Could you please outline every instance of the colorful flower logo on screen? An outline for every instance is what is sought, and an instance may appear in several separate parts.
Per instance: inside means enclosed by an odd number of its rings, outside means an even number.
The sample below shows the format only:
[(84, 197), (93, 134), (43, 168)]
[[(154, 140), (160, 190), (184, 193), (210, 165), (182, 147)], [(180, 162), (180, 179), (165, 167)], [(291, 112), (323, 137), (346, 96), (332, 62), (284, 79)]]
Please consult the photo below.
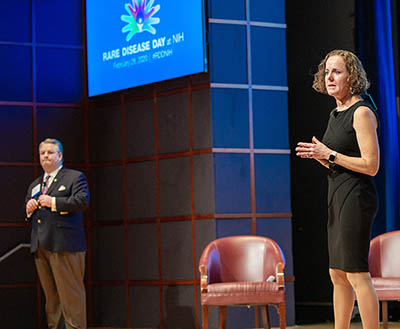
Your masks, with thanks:
[(122, 29), (123, 33), (129, 32), (126, 37), (126, 41), (129, 41), (136, 33), (140, 33), (146, 31), (150, 32), (151, 34), (155, 34), (156, 30), (152, 25), (158, 24), (161, 20), (157, 17), (152, 17), (160, 10), (160, 5), (153, 6), (154, 0), (132, 0), (132, 4), (129, 3), (125, 4), (125, 8), (129, 15), (121, 15), (121, 20), (128, 23)]

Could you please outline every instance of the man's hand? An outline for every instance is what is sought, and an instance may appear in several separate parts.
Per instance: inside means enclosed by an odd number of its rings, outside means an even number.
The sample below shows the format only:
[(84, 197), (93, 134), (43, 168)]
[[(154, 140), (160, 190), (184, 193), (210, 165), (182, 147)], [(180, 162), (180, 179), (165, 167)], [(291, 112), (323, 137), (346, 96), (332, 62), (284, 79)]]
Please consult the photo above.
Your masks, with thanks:
[(48, 195), (40, 195), (38, 200), (40, 205), (41, 206), (51, 208), (52, 206), (52, 197)]
[(35, 199), (31, 199), (27, 202), (26, 207), (26, 213), (29, 214), (33, 213), (39, 206), (39, 204), (37, 200)]

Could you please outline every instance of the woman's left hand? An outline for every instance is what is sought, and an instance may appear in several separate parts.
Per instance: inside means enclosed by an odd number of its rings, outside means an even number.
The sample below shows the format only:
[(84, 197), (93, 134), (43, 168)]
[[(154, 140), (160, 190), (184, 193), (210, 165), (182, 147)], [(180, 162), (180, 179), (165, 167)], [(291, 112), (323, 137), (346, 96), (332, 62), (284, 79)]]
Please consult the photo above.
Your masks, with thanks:
[(302, 158), (313, 158), (319, 160), (326, 160), (330, 157), (329, 156), (332, 151), (326, 146), (322, 143), (314, 136), (311, 143), (301, 142), (298, 143), (296, 149), (296, 155)]

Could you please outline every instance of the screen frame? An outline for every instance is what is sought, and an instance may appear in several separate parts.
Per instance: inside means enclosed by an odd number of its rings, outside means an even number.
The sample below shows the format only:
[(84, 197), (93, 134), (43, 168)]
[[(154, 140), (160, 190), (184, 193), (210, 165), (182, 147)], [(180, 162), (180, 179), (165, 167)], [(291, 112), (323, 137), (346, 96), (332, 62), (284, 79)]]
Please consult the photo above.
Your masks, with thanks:
[[(135, 88), (153, 84), (172, 80), (190, 76), (203, 73), (207, 73), (209, 70), (208, 49), (207, 36), (207, 23), (208, 19), (206, 13), (206, 0), (199, 0), (201, 7), (201, 31), (202, 39), (201, 37), (202, 57), (202, 70), (194, 70), (193, 72), (176, 76), (172, 76), (168, 78), (157, 79), (151, 82), (147, 83), (142, 83), (134, 85), (124, 88), (120, 88), (116, 90), (106, 91), (99, 93), (94, 94), (90, 94), (89, 82), (90, 80), (88, 48), (88, 40), (89, 38), (88, 33), (87, 22), (88, 20), (87, 3), (95, 0), (84, 0), (84, 16), (83, 14), (84, 21), (84, 56), (84, 61), (86, 73), (86, 80), (85, 87), (87, 95), (89, 99), (103, 95), (107, 95), (124, 91)], [(133, 0), (125, 0), (130, 2)]]

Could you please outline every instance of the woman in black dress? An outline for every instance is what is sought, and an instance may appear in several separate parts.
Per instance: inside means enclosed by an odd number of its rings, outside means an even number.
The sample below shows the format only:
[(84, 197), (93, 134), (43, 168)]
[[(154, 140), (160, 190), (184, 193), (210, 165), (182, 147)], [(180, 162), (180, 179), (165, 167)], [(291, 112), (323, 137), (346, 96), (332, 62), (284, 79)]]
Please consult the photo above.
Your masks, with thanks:
[(296, 155), (305, 158), (314, 159), (329, 169), (328, 178), (328, 242), (330, 275), (334, 288), (333, 300), (335, 319), (335, 329), (349, 329), (350, 322), (356, 296), (363, 326), (364, 329), (379, 329), (379, 303), (369, 274), (368, 260), (371, 226), (377, 210), (377, 200), (376, 193), (370, 177), (375, 176), (379, 168), (379, 148), (377, 132), (378, 126), (378, 117), (372, 106), (361, 98), (369, 86), (366, 74), (360, 61), (352, 52), (341, 50), (334, 50), (327, 54), (320, 64), (314, 78), (313, 88), (317, 91), (335, 97), (336, 107), (331, 113), (326, 131), (321, 142), (313, 136), (311, 143), (299, 142), (296, 148)]

